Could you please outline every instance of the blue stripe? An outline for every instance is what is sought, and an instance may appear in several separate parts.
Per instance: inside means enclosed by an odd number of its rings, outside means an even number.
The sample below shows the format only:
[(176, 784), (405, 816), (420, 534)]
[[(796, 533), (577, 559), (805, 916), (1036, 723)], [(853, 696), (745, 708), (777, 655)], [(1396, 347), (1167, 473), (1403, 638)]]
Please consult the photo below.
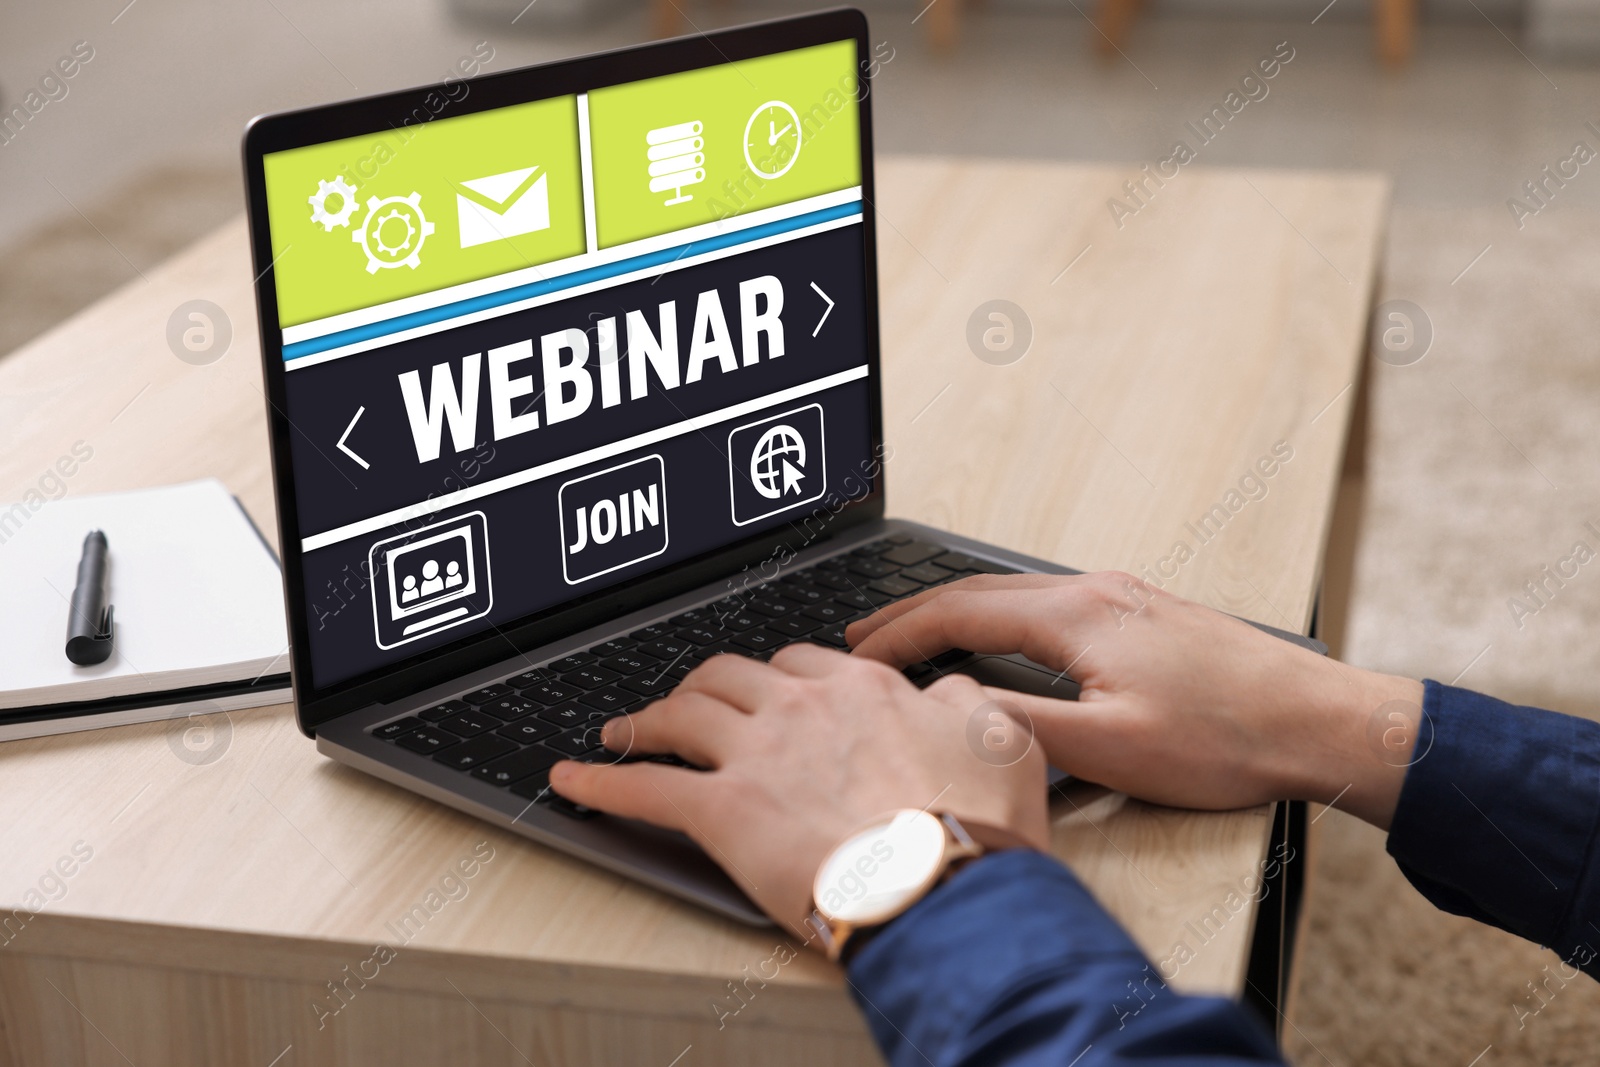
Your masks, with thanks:
[(287, 361), (347, 345), (482, 311), (698, 255), (759, 240), (763, 238), (862, 213), (860, 201), (851, 202), (617, 261), (530, 283), (290, 344), (283, 347), (283, 359)]

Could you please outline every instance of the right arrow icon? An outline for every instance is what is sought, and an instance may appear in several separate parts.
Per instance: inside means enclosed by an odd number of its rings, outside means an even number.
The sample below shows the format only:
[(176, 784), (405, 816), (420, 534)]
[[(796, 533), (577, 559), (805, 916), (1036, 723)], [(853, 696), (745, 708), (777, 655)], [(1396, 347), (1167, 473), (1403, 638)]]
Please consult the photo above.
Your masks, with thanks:
[(810, 287), (827, 303), (827, 307), (812, 332), (812, 337), (815, 338), (818, 334), (823, 324), (830, 315), (835, 303), (814, 281), (810, 283)]

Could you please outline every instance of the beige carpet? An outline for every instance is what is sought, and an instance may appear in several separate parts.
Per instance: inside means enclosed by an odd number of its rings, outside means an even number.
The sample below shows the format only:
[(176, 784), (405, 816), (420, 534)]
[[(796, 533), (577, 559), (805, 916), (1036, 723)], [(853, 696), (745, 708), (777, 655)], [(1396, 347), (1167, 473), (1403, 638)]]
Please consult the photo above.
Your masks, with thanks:
[[(1427, 310), (1437, 332), (1431, 351), (1413, 367), (1374, 365), (1371, 444), (1346, 658), (1358, 665), (1452, 681), (1511, 700), (1596, 717), (1596, 634), (1600, 632), (1600, 559), (1585, 567), (1517, 630), (1507, 601), (1581, 539), (1600, 552), (1600, 539), (1581, 528), (1600, 513), (1600, 215), (1555, 203), (1518, 233), (1503, 208), (1435, 212), (1398, 208), (1392, 220), (1382, 299), (1409, 298)], [(1579, 1065), (1600, 1060), (1600, 985), (1580, 976), (1519, 1025), (1520, 1014), (1541, 1007), (1528, 987), (1561, 970), (1556, 955), (1479, 924), (1437, 912), (1412, 888), (1384, 852), (1383, 834), (1335, 811), (1315, 824), (1317, 868), (1311, 884), (1294, 1022), (1284, 1044), (1299, 1067), (1330, 1065)], [(1457, 283), (1451, 281), (1487, 244), (1493, 247)]]
[[(1408, 298), (1429, 312), (1436, 334), (1431, 351), (1413, 367), (1374, 366), (1373, 439), (1346, 658), (1365, 666), (1450, 680), (1471, 665), (1460, 684), (1577, 713), (1591, 709), (1600, 618), (1600, 560), (1589, 566), (1518, 632), (1506, 604), (1537, 571), (1568, 552), (1586, 520), (1600, 517), (1600, 344), (1600, 216), (1558, 202), (1518, 233), (1501, 208), (1433, 212), (1397, 207), (1392, 220), (1383, 298)], [(1410, 888), (1384, 853), (1382, 834), (1333, 811), (1315, 825), (1319, 857), (1311, 888), (1295, 1018), (1284, 1044), (1297, 1065), (1442, 1065), (1495, 1067), (1594, 1063), (1600, 986), (1583, 978), (1567, 986), (1519, 1031), (1515, 1006), (1532, 1004), (1527, 986), (1555, 956), (1510, 937), (1436, 912)], [(153, 174), (108, 203), (83, 205), (86, 215), (42, 232), (0, 257), (0, 352), (5, 352), (147, 268), (236, 212), (242, 198), (234, 171)], [(1493, 247), (1453, 286), (1451, 281), (1487, 244)]]

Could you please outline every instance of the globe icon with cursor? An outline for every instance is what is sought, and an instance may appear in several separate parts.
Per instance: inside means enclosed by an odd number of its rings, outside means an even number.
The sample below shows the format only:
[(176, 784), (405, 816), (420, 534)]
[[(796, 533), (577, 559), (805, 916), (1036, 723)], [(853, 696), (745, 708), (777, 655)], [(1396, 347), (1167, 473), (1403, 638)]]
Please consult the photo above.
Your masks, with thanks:
[(806, 445), (799, 432), (787, 424), (779, 424), (766, 430), (758, 440), (751, 454), (750, 473), (753, 486), (762, 497), (773, 500), (792, 493), (801, 494), (800, 482), (806, 477), (801, 471), (806, 462)]

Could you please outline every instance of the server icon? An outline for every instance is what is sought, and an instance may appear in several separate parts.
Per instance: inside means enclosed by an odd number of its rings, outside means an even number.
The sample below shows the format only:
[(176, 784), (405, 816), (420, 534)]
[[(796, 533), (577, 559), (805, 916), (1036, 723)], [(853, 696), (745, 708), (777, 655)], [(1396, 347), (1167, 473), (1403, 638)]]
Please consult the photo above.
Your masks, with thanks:
[(692, 194), (683, 193), (683, 188), (705, 180), (703, 125), (699, 120), (650, 130), (646, 135), (650, 192), (657, 193), (672, 191), (676, 195), (665, 201), (666, 207), (693, 200)]

